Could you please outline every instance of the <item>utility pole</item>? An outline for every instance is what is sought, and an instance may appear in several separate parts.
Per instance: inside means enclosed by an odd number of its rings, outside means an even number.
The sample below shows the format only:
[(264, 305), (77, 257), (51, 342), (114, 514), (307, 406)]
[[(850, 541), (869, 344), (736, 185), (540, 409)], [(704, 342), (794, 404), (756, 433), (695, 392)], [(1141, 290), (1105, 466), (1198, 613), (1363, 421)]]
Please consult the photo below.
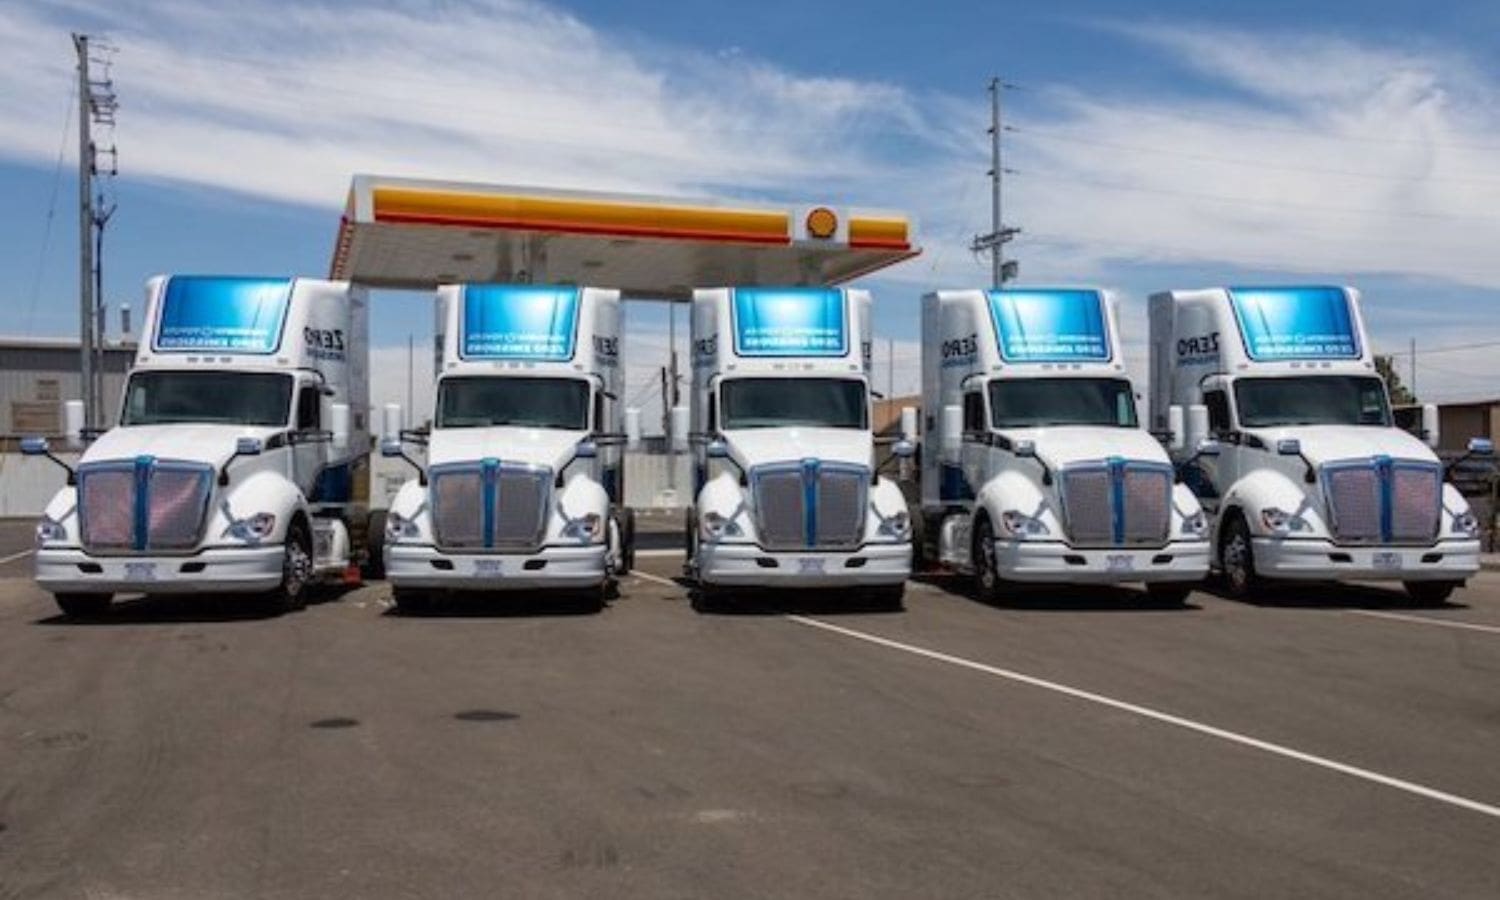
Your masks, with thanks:
[(991, 284), (994, 289), (1001, 289), (1006, 282), (1015, 278), (1018, 273), (1018, 264), (1014, 261), (1007, 263), (1004, 258), (1004, 246), (1022, 232), (1020, 228), (1007, 227), (1003, 224), (1002, 207), (1003, 174), (1016, 174), (1013, 170), (1004, 168), (1002, 158), (1002, 91), (1013, 86), (994, 76), (988, 85), (991, 96), (991, 124), (989, 130), (991, 141), (991, 166), (988, 174), (991, 179), (991, 232), (976, 236), (971, 243), (971, 250), (976, 253), (988, 252), (991, 258), (992, 272)]
[(1409, 364), (1410, 384), (1408, 391), (1414, 402), (1417, 397), (1417, 373), (1416, 340), (1414, 336), (1410, 340), (1410, 362)]
[(406, 415), (408, 423), (414, 422), (414, 406), (414, 334), (408, 333), (408, 340), (406, 402)]
[[(118, 102), (109, 75), (109, 59), (92, 57), (93, 44), (88, 34), (74, 33), (72, 37), (77, 59), (79, 123), (79, 249), (80, 369), (86, 428), (97, 428), (101, 422), (102, 368), (102, 327), (99, 314), (102, 295), (102, 242), (103, 230), (114, 210), (113, 204), (106, 204), (102, 195), (96, 208), (94, 185), (97, 176), (113, 177), (117, 172), (117, 153), (112, 141), (107, 148), (96, 147), (92, 131), (95, 124), (113, 129)], [(96, 81), (90, 76), (93, 61), (103, 65), (105, 78)], [(98, 162), (103, 155), (110, 158), (109, 168), (102, 171)], [(112, 52), (108, 44), (97, 44), (100, 50)]]

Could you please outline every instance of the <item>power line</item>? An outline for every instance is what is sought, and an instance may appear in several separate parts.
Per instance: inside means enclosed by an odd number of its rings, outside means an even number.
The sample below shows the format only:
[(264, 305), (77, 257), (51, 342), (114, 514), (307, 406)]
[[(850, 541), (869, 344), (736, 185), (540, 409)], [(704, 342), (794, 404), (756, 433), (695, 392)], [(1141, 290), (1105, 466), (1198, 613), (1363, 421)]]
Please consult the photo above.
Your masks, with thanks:
[(24, 324), (24, 331), (29, 333), (33, 324), (35, 309), (38, 303), (49, 250), (53, 223), (55, 218), (62, 168), (66, 151), (67, 142), (72, 126), (73, 107), (77, 97), (77, 85), (70, 85), (68, 100), (53, 173), (37, 266), (35, 271)]
[[(1416, 352), (1420, 355), (1438, 353), (1455, 352), (1500, 347), (1500, 340), (1489, 341), (1432, 348), (1420, 347)], [(1407, 356), (1412, 355), (1413, 351), (1409, 349), (1380, 354), (1387, 356)]]

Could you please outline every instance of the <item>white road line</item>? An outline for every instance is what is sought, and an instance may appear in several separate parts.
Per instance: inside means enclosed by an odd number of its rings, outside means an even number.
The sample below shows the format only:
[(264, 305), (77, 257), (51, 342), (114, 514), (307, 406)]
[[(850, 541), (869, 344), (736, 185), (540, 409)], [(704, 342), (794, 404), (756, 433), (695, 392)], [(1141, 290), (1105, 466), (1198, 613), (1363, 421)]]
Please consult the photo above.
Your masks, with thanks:
[(1284, 746), (1142, 706), (1017, 672), (900, 642), (800, 615), (788, 615), (787, 620), (874, 644), (1055, 692), (1230, 742), (1333, 771), (1500, 819), (1499, 807)]
[(0, 565), (2, 565), (22, 559), (34, 553), (34, 550), (26, 550), (0, 558)]
[(635, 551), (635, 556), (639, 558), (674, 557), (683, 555), (683, 550), (679, 548), (672, 549), (639, 549)]
[(1407, 615), (1367, 610), (1348, 610), (1349, 613), (1364, 616), (1452, 628), (1477, 631), (1496, 634), (1500, 634), (1500, 627), (1453, 621), (1420, 616)]
[(670, 579), (648, 573), (637, 571), (632, 571), (629, 575), (671, 587), (678, 586), (677, 582)]

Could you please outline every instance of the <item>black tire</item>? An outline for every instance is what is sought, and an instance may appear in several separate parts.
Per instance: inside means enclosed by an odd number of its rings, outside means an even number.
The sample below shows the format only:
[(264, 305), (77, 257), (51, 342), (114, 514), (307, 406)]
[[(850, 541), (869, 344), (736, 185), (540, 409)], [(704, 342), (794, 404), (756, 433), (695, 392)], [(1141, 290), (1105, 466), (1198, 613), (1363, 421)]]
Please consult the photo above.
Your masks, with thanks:
[(1175, 607), (1185, 606), (1194, 588), (1194, 584), (1177, 582), (1149, 583), (1146, 588), (1147, 597), (1155, 605)]
[(635, 511), (631, 508), (623, 507), (619, 509), (620, 553), (616, 574), (621, 575), (627, 574), (635, 568), (635, 538), (636, 532)]
[(1458, 582), (1444, 581), (1418, 581), (1404, 583), (1404, 588), (1413, 601), (1422, 606), (1440, 607), (1446, 605), (1453, 592), (1462, 585)]
[(392, 588), (392, 599), (395, 607), (402, 615), (421, 615), (430, 611), (432, 607), (430, 595), (425, 592), (409, 588)]
[(312, 577), (313, 557), (312, 542), (306, 526), (301, 520), (294, 520), (288, 529), (285, 541), (281, 583), (265, 597), (266, 604), (273, 612), (280, 613), (294, 612), (305, 609), (309, 584)]
[(694, 508), (690, 506), (684, 510), (684, 561), (683, 572), (684, 576), (695, 579), (697, 578), (696, 558), (698, 551), (698, 540), (696, 516)]
[(908, 512), (911, 529), (912, 559), (911, 564), (913, 575), (926, 571), (929, 566), (929, 555), (926, 542), (927, 532), (927, 524), (919, 504), (908, 505)]
[(724, 587), (707, 584), (700, 581), (694, 587), (691, 592), (691, 606), (695, 612), (707, 614), (717, 613), (726, 611), (730, 605), (730, 592)]
[(112, 603), (112, 594), (82, 593), (64, 593), (54, 595), (55, 602), (65, 616), (76, 619), (98, 618), (108, 613)]
[(367, 519), (365, 542), (365, 557), (361, 574), (366, 580), (382, 580), (385, 574), (383, 555), (386, 535), (385, 528), (388, 514), (388, 510), (377, 510), (370, 513)]
[(1256, 573), (1251, 533), (1242, 515), (1235, 513), (1226, 524), (1220, 548), (1220, 563), (1224, 592), (1234, 599), (1246, 599), (1262, 590), (1265, 585), (1264, 580)]
[(1000, 603), (1004, 592), (1004, 583), (999, 574), (994, 543), (992, 527), (987, 517), (981, 517), (975, 526), (971, 549), (971, 565), (974, 571), (973, 576), (974, 593), (977, 598), (988, 604)]

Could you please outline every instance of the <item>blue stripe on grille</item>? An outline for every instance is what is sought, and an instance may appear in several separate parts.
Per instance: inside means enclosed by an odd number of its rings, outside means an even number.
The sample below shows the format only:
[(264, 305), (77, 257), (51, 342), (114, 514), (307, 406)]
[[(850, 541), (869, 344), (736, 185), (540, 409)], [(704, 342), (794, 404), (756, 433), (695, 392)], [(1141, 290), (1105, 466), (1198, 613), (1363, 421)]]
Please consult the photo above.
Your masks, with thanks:
[(804, 499), (804, 527), (805, 545), (811, 549), (817, 542), (817, 496), (820, 462), (817, 458), (807, 458), (802, 461), (802, 468)]
[(1381, 542), (1386, 544), (1391, 543), (1393, 531), (1393, 469), (1391, 457), (1384, 455), (1374, 457), (1380, 493), (1380, 526)]
[(142, 551), (146, 549), (149, 539), (149, 494), (150, 476), (155, 460), (151, 455), (140, 455), (135, 458), (133, 474), (134, 480), (134, 498), (132, 543), (135, 551)]
[(498, 484), (499, 460), (494, 458), (484, 458), (481, 464), (482, 488), (481, 505), (481, 526), (483, 546), (488, 549), (493, 547), (495, 526), (494, 515), (498, 498)]
[(1110, 475), (1111, 507), (1111, 519), (1113, 542), (1116, 546), (1123, 545), (1125, 541), (1125, 509), (1124, 482), (1126, 463), (1122, 457), (1111, 457), (1106, 460)]

